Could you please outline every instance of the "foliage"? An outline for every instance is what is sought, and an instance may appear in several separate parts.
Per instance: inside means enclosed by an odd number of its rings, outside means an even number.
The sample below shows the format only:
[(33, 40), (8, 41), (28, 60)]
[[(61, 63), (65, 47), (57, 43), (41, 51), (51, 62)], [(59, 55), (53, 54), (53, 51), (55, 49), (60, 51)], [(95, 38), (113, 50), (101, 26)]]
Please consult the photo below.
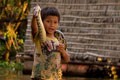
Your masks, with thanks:
[(0, 57), (0, 61), (2, 59), (6, 49), (5, 46), (5, 40), (1, 38), (3, 37), (0, 37), (0, 54), (1, 52)]
[(0, 68), (5, 69), (9, 71), (22, 71), (23, 69), (23, 65), (20, 63), (11, 61), (11, 62), (4, 61), (0, 61)]
[[(3, 36), (6, 40), (5, 45), (7, 52), (5, 53), (6, 57), (5, 56), (6, 60), (10, 60), (8, 59), (10, 55), (16, 56), (14, 55), (18, 52), (17, 51), (23, 50), (23, 46), (25, 38), (25, 34), (27, 26), (27, 17), (29, 12), (30, 6), (30, 0), (0, 0), (0, 27), (1, 25), (0, 30), (1, 31), (3, 32)], [(2, 54), (1, 52), (0, 54)]]

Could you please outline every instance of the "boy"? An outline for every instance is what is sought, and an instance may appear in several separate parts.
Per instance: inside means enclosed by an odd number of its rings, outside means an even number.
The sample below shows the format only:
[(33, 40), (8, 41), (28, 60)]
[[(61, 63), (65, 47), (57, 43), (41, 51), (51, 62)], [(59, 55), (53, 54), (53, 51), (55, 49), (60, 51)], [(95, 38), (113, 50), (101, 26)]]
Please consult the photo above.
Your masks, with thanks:
[(61, 63), (62, 58), (65, 62), (68, 62), (70, 59), (68, 54), (65, 48), (65, 46), (62, 42), (62, 39), (61, 41), (58, 34), (57, 36), (55, 35), (59, 33), (55, 31), (57, 30), (60, 20), (60, 15), (58, 11), (55, 7), (48, 7), (44, 8), (41, 10), (39, 6), (36, 6), (34, 9), (33, 17), (31, 26), (32, 30), (33, 41), (35, 37), (35, 36), (39, 30), (38, 28), (37, 19), (36, 19), (38, 16), (38, 12), (41, 11), (41, 17), (46, 33), (46, 41), (42, 44), (41, 45), (41, 49), (42, 55), (38, 55), (36, 52), (34, 55), (34, 60), (32, 72), (32, 77), (31, 75), (32, 80), (62, 80)]

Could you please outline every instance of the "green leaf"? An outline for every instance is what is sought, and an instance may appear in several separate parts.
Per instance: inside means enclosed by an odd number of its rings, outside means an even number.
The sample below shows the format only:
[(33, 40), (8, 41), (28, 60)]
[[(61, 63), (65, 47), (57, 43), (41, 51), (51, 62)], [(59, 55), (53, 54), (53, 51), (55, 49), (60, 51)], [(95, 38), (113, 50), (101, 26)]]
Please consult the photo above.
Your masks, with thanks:
[(9, 4), (12, 6), (14, 6), (15, 2), (14, 4), (14, 0), (9, 0)]
[(3, 5), (7, 4), (6, 3), (6, 0), (3, 0)]

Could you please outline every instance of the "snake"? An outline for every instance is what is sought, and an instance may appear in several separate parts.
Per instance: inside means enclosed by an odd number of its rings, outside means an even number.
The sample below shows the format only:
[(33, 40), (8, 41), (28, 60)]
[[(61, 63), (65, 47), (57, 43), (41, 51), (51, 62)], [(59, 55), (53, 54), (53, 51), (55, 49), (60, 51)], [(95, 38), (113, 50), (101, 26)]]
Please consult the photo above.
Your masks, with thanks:
[(35, 35), (34, 40), (36, 52), (37, 55), (41, 56), (42, 60), (45, 61), (45, 60), (42, 50), (42, 46), (46, 41), (46, 32), (42, 21), (41, 14), (41, 10), (40, 10), (37, 12), (38, 16), (36, 16), (37, 26), (38, 24), (38, 30), (36, 34)]

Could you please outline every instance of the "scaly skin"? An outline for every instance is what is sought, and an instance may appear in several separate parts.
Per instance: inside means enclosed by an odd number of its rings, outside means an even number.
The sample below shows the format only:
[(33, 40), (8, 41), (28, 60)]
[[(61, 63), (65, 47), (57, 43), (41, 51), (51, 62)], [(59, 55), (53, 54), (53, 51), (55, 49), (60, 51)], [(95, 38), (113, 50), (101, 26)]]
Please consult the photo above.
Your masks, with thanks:
[(42, 47), (42, 45), (46, 40), (46, 32), (41, 18), (41, 11), (38, 11), (38, 15), (36, 19), (37, 19), (38, 31), (36, 35), (35, 36), (35, 40), (34, 40), (37, 53), (37, 55), (41, 55), (43, 59), (43, 61), (45, 61), (45, 57), (43, 55), (41, 45)]

